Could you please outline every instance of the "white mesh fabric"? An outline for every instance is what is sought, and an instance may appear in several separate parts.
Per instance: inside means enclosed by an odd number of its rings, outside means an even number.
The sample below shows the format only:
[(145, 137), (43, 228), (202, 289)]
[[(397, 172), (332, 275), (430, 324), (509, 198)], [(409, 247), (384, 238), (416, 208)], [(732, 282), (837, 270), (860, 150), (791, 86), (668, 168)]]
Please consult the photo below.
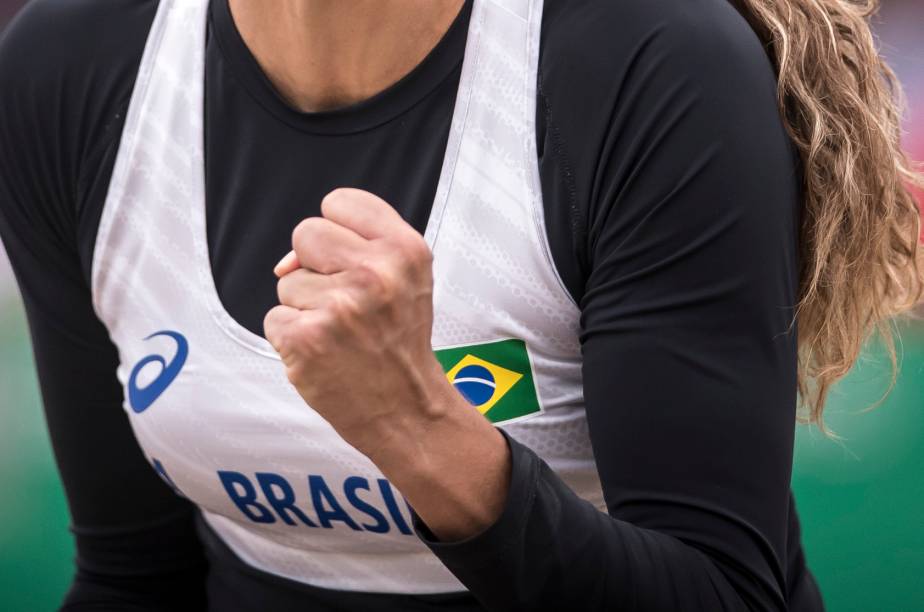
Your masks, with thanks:
[[(98, 235), (93, 268), (93, 302), (120, 353), (119, 380), (127, 386), (134, 366), (151, 353), (170, 361), (178, 347), (169, 337), (145, 338), (160, 330), (175, 330), (188, 340), (189, 354), (180, 373), (148, 409), (136, 413), (126, 398), (125, 408), (144, 454), (162, 465), (177, 488), (202, 508), (207, 521), (234, 552), (255, 568), (325, 588), (385, 592), (422, 593), (457, 591), (464, 588), (415, 537), (398, 529), (410, 517), (398, 493), (390, 488), (400, 518), (390, 513), (381, 473), (303, 402), (285, 378), (283, 367), (267, 342), (238, 325), (221, 306), (209, 266), (205, 227), (203, 127), (204, 54), (207, 0), (162, 0), (149, 36), (129, 110)], [(543, 412), (503, 427), (549, 462), (582, 497), (602, 503), (590, 449), (582, 403), (577, 309), (562, 287), (546, 247), (535, 145), (535, 94), (542, 2), (538, 0), (475, 1), (446, 158), (426, 236), (435, 254), (435, 297), (434, 348), (509, 338), (522, 339), (528, 348)], [(258, 473), (274, 473), (291, 485), (297, 507), (318, 524), (307, 479), (320, 476), (360, 530), (338, 521), (330, 528), (286, 524), (277, 512), (273, 523), (254, 522), (232, 501), (217, 472), (238, 472), (255, 484)], [(375, 518), (345, 498), (347, 481), (359, 478), (370, 485), (355, 494), (389, 520), (386, 534), (365, 529)], [(270, 507), (259, 486), (256, 501)]]

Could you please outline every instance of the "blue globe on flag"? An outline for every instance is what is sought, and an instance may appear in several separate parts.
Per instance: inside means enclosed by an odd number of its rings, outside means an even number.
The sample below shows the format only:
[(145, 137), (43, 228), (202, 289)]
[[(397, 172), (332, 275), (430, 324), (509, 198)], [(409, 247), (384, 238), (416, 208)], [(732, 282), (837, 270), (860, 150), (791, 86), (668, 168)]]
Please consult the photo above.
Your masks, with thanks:
[(494, 376), (487, 368), (473, 363), (462, 368), (456, 373), (452, 383), (460, 393), (474, 406), (480, 406), (488, 402), (494, 394), (496, 387)]

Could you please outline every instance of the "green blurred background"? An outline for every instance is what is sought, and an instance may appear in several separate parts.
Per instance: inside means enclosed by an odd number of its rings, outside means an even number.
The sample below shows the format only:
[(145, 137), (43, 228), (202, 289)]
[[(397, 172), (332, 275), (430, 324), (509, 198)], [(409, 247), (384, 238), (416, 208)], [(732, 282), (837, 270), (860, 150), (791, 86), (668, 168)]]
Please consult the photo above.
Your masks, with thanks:
[[(896, 388), (876, 410), (863, 411), (884, 394), (889, 382), (889, 366), (881, 347), (871, 346), (849, 376), (835, 390), (827, 411), (829, 427), (842, 439), (827, 438), (814, 429), (799, 427), (793, 481), (802, 520), (808, 559), (831, 611), (924, 611), (924, 321), (898, 323), (901, 339), (901, 370)], [(73, 543), (67, 529), (69, 517), (45, 429), (24, 316), (12, 278), (0, 248), (0, 519), (0, 612), (29, 612), (55, 609), (68, 586), (73, 570)], [(916, 159), (924, 159), (924, 0), (887, 0), (877, 27), (883, 48), (907, 88), (910, 102), (907, 145)], [(0, 28), (22, 2), (18, 0), (0, 0)]]

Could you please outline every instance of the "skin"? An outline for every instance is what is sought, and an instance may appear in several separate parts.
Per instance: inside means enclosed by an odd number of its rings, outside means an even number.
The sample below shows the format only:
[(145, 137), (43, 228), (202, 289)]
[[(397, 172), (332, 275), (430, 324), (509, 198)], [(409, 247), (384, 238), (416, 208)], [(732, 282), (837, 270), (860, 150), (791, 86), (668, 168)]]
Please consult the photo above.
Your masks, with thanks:
[[(401, 219), (392, 206), (369, 192), (338, 188), (322, 200), (322, 217), (305, 219), (293, 230), (292, 251), (276, 267), (280, 304), (265, 316), (265, 336), (281, 355), (289, 379), (311, 408), (323, 416), (346, 441), (370, 458), (386, 477), (398, 488), (436, 537), (449, 541), (472, 537), (490, 526), (501, 513), (509, 487), (510, 453), (504, 437), (450, 385), (432, 351), (432, 255), (422, 236)], [(339, 107), (368, 98), (394, 83), (417, 65), (445, 33), (463, 5), (462, 0), (274, 0), (261, 1), (231, 0), (232, 16), (245, 41), (276, 88), (296, 107), (309, 112)]]
[[(391, 206), (371, 193), (341, 188), (324, 197), (321, 218), (306, 219), (293, 231), (293, 251), (276, 267), (280, 305), (266, 314), (265, 335), (282, 357), (289, 379), (311, 408), (323, 416), (346, 441), (370, 458), (401, 492), (438, 539), (457, 540), (477, 534), (492, 524), (501, 512), (509, 486), (510, 452), (501, 434), (462, 398), (448, 382), (430, 347), (433, 316), (431, 254), (422, 236), (404, 222)], [(237, 29), (272, 83), (293, 106), (308, 112), (345, 106), (368, 98), (394, 83), (417, 65), (445, 33), (463, 5), (462, 0), (273, 0), (262, 1), (230, 0)]]
[(293, 232), (293, 249), (276, 267), (280, 304), (265, 316), (266, 337), (282, 357), (290, 381), (309, 405), (324, 417), (346, 441), (370, 458), (405, 497), (433, 533), (442, 540), (459, 540), (478, 534), (496, 521), (503, 507), (509, 483), (510, 451), (501, 434), (450, 385), (430, 346), (433, 316), (431, 252), (422, 236), (405, 222), (387, 202), (366, 191), (343, 188), (329, 193), (321, 203), (322, 217), (304, 219)]
[(294, 107), (307, 112), (328, 110), (353, 104), (373, 96), (393, 84), (419, 64), (445, 33), (464, 4), (464, 0), (230, 0), (229, 4), (238, 31), (263, 70), (282, 96)]
[[(438, 539), (459, 540), (478, 534), (495, 522), (503, 509), (510, 478), (510, 451), (502, 435), (451, 386), (432, 351), (433, 301), (432, 255), (422, 236), (402, 219), (390, 204), (369, 192), (343, 188), (329, 193), (321, 204), (321, 216), (303, 220), (292, 233), (292, 250), (275, 267), (280, 304), (265, 315), (265, 336), (282, 357), (287, 376), (309, 407), (324, 417), (345, 440), (368, 457), (399, 490)], [(306, 112), (347, 106), (376, 94), (412, 70), (443, 36), (462, 6), (462, 0), (270, 0), (263, 2), (229, 1), (237, 29), (272, 83), (292, 105)]]

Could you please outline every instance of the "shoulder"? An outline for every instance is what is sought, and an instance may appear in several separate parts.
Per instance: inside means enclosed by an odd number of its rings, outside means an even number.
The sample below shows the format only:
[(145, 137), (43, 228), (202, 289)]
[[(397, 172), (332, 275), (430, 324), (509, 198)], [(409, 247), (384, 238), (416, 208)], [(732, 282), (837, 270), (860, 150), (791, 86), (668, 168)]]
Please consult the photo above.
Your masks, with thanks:
[(120, 67), (140, 57), (158, 0), (31, 0), (8, 26), (0, 39), (0, 73), (6, 84), (13, 80), (13, 84), (33, 83), (83, 73), (100, 73)]
[[(0, 35), (0, 158), (6, 159), (0, 177), (22, 206), (58, 207), (51, 214), (59, 219), (71, 217), (79, 185), (92, 172), (99, 150), (112, 134), (110, 128), (118, 124), (119, 110), (128, 102), (149, 29), (157, 6), (157, 0), (31, 0)], [(12, 206), (9, 197), (1, 205)]]
[(568, 79), (589, 96), (611, 94), (614, 87), (657, 77), (678, 79), (692, 87), (705, 91), (710, 87), (719, 86), (728, 78), (760, 87), (760, 94), (774, 91), (775, 81), (772, 66), (758, 37), (728, 0), (546, 0), (542, 34), (543, 54), (541, 62), (543, 77), (547, 84)]
[(758, 60), (769, 69), (765, 53), (757, 36), (729, 0), (546, 0), (543, 21), (543, 44), (570, 61), (580, 61), (594, 68), (611, 68), (626, 64), (646, 52), (658, 51), (676, 59), (687, 57), (704, 59), (708, 61), (731, 60), (726, 54), (733, 53), (753, 61)]
[(635, 225), (658, 207), (680, 212), (687, 223), (678, 225), (676, 215), (666, 224), (665, 236), (680, 229), (690, 232), (685, 241), (710, 231), (710, 219), (699, 214), (736, 216), (752, 211), (754, 219), (773, 209), (781, 219), (790, 217), (797, 200), (796, 159), (778, 109), (776, 79), (772, 63), (759, 38), (728, 0), (546, 0), (540, 63), (540, 99), (549, 131), (557, 140), (547, 146), (559, 160), (554, 171), (570, 181), (578, 220), (584, 224), (575, 240), (588, 246), (620, 243), (598, 239), (610, 227), (612, 236)]
[(746, 152), (761, 144), (758, 134), (788, 161), (787, 140), (778, 108), (776, 78), (772, 63), (760, 39), (728, 0), (546, 0), (540, 63), (540, 90), (548, 121), (561, 133), (563, 151), (573, 157), (577, 180), (591, 181), (604, 160), (599, 155), (631, 157), (647, 147), (658, 147), (676, 157), (709, 143), (718, 143), (728, 151)]
[(32, 122), (48, 123), (44, 130), (35, 125), (39, 135), (53, 126), (58, 131), (53, 135), (58, 139), (67, 138), (71, 129), (87, 134), (95, 132), (94, 121), (102, 121), (109, 110), (130, 95), (135, 75), (157, 4), (157, 0), (31, 0), (0, 35), (0, 122), (5, 121), (11, 130)]

